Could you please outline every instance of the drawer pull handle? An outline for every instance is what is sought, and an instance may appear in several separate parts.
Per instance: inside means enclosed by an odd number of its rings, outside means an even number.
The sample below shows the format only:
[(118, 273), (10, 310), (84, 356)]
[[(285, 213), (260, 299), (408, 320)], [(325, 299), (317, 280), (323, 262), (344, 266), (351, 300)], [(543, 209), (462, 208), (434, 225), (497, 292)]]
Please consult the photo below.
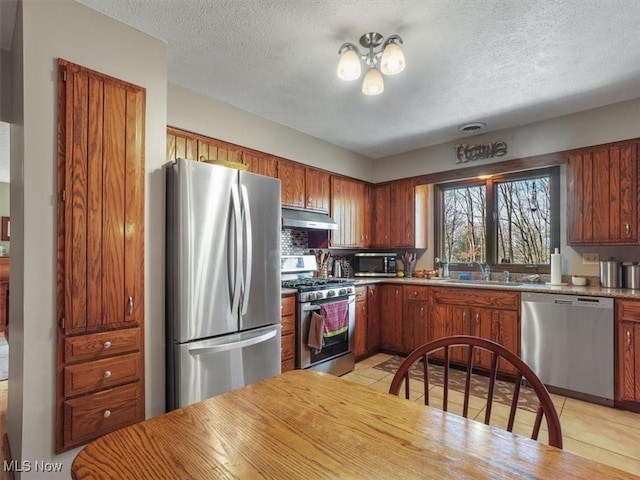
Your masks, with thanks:
[(128, 314), (132, 316), (134, 304), (133, 298), (134, 297), (130, 296), (128, 298)]
[(413, 294), (414, 297), (417, 297), (418, 296), (418, 292), (416, 291), (414, 291)]
[(476, 324), (479, 324), (479, 313), (476, 313)]
[(111, 416), (111, 411), (109, 410), (105, 410), (103, 414), (104, 418), (107, 418)]
[(626, 235), (629, 235), (630, 233), (630, 223), (626, 222), (628, 223), (625, 223), (625, 231)]
[(106, 379), (110, 378), (112, 374), (111, 373), (111, 372), (107, 370), (107, 371), (104, 372), (103, 377)]
[(629, 330), (626, 332), (627, 344), (630, 345), (631, 343), (631, 332)]
[(104, 349), (107, 349), (111, 347), (112, 343), (109, 341), (105, 341), (103, 345)]

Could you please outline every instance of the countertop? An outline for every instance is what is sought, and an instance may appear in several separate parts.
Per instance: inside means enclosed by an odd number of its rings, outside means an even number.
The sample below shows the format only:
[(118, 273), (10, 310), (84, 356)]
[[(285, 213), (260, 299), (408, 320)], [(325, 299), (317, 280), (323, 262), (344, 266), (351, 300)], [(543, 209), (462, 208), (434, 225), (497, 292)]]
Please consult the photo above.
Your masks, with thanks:
[(640, 290), (603, 288), (598, 286), (576, 286), (570, 285), (564, 286), (548, 285), (543, 283), (535, 284), (514, 282), (513, 284), (505, 283), (494, 283), (488, 284), (468, 283), (464, 281), (459, 282), (453, 279), (431, 279), (409, 278), (371, 277), (363, 278), (353, 279), (356, 286), (360, 286), (372, 284), (394, 284), (428, 286), (437, 286), (459, 288), (473, 288), (497, 290), (529, 292), (540, 293), (552, 293), (574, 295), (583, 295), (616, 298), (627, 298), (640, 300)]

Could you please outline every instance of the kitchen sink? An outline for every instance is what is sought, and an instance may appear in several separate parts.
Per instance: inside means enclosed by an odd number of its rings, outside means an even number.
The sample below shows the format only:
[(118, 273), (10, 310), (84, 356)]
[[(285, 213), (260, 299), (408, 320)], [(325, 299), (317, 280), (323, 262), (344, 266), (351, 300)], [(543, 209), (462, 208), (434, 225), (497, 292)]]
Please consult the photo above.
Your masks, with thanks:
[(470, 280), (452, 279), (442, 282), (445, 283), (466, 284), (477, 285), (489, 285), (512, 286), (517, 286), (522, 285), (522, 283), (514, 282), (508, 282), (497, 280)]

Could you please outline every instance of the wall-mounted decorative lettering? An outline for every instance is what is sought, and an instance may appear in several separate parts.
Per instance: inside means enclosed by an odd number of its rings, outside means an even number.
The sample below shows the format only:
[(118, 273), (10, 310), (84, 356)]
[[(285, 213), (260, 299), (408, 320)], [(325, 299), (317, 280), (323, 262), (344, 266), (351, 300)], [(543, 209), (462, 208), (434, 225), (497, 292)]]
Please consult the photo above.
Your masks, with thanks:
[(498, 142), (475, 145), (462, 144), (455, 146), (456, 156), (456, 163), (464, 163), (481, 159), (485, 159), (500, 156), (504, 156), (507, 152), (507, 144), (503, 141), (498, 141)]

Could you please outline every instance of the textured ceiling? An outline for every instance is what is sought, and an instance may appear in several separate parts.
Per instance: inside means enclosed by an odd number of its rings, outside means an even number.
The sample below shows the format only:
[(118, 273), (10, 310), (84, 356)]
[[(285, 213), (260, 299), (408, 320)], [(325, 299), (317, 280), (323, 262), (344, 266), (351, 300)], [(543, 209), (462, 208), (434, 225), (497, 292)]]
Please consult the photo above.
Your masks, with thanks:
[[(169, 81), (287, 126), (375, 159), (459, 138), (458, 125), (483, 120), (491, 131), (640, 97), (640, 0), (191, 0), (79, 0), (86, 5), (135, 28), (167, 42), (169, 54)], [(407, 68), (402, 74), (385, 78), (385, 92), (379, 97), (367, 97), (360, 92), (360, 82), (343, 82), (336, 77), (337, 51), (342, 42), (357, 42), (361, 34), (374, 30), (386, 36), (396, 33), (403, 37)]]

